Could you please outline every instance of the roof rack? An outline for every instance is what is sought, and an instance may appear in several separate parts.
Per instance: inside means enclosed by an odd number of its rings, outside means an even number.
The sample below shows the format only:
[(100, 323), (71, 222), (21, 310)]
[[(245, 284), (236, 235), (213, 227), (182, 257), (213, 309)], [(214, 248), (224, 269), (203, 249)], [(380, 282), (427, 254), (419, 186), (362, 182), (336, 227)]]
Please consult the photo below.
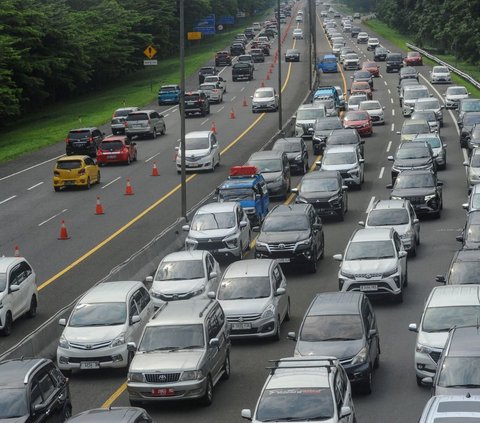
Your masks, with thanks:
[[(305, 365), (305, 363), (310, 363), (314, 362), (319, 364), (314, 367), (324, 367), (330, 372), (332, 366), (336, 366), (337, 363), (339, 363), (338, 359), (334, 357), (326, 357), (320, 356), (316, 358), (297, 358), (299, 359), (292, 358), (288, 358), (288, 360), (283, 359), (273, 360), (269, 360), (269, 362), (273, 363), (273, 366), (266, 367), (267, 370), (270, 370), (270, 374), (273, 375), (277, 369), (281, 368), (284, 369), (310, 369), (314, 366), (309, 365)], [(289, 363), (287, 364), (295, 363), (299, 363), (299, 365), (280, 367), (278, 363)], [(324, 362), (324, 364), (320, 363)]]

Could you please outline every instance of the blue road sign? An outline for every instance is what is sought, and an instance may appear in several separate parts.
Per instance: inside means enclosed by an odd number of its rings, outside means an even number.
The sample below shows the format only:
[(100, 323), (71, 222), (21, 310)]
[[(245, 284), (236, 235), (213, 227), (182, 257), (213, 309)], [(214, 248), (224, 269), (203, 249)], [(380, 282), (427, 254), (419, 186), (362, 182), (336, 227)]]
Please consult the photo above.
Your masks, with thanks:
[(217, 24), (228, 25), (233, 25), (235, 22), (235, 17), (233, 16), (222, 16), (217, 20)]

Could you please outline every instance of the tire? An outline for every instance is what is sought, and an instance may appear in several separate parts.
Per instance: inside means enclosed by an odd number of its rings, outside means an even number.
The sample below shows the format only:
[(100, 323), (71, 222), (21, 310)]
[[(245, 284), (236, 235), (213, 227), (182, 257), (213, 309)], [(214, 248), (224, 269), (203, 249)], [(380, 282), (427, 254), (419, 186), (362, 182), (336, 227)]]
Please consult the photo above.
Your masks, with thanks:
[(137, 152), (135, 152), (135, 154), (133, 158), (133, 161), (136, 162), (137, 160)]
[(4, 336), (8, 336), (11, 334), (12, 328), (12, 324), (13, 322), (11, 312), (9, 312), (11, 311), (7, 312), (5, 319), (4, 327), (2, 330), (2, 335)]
[(59, 192), (60, 191), (60, 187), (55, 186), (54, 189), (55, 192)]
[(372, 374), (371, 370), (369, 374), (367, 380), (361, 383), (360, 388), (363, 394), (368, 395), (370, 395), (372, 391)]
[(33, 295), (31, 299), (30, 306), (30, 307), (26, 314), (28, 318), (32, 318), (36, 316), (37, 312), (37, 300), (35, 295)]
[(312, 256), (313, 257), (313, 261), (310, 261), (308, 264), (308, 273), (309, 273), (313, 274), (317, 272), (317, 253), (315, 249), (314, 250)]
[(378, 369), (380, 366), (380, 352), (378, 352), (377, 356), (374, 362), (373, 368), (376, 369)]
[(157, 137), (157, 133), (156, 128), (154, 128), (152, 133), (151, 136), (152, 139), (156, 139)]
[(288, 298), (287, 307), (287, 311), (285, 316), (284, 321), (290, 321), (291, 319), (291, 307), (290, 298)]
[(129, 399), (129, 402), (132, 407), (141, 407), (143, 406), (143, 402), (141, 401)]
[(133, 359), (135, 354), (133, 351), (128, 351), (127, 360), (126, 368), (127, 372)]
[(213, 384), (210, 375), (209, 375), (207, 379), (207, 385), (206, 390), (204, 395), (201, 399), (201, 404), (205, 406), (209, 406), (212, 404), (213, 400)]
[(408, 256), (411, 257), (416, 257), (417, 253), (416, 252), (416, 243), (414, 243), (414, 244), (408, 253)]
[(345, 218), (344, 213), (345, 215), (343, 208), (342, 210), (339, 214), (338, 216), (338, 220), (341, 222), (343, 222)]
[(395, 302), (399, 304), (403, 303), (403, 286), (400, 293), (401, 294), (396, 295), (395, 298)]
[(64, 411), (63, 410), (62, 422), (64, 422), (68, 420), (72, 417), (72, 409), (71, 405), (66, 405)]
[(162, 130), (161, 135), (165, 135), (166, 133), (166, 125), (164, 125)]
[(128, 155), (126, 162), (125, 163), (126, 165), (130, 165), (131, 163), (130, 155), (129, 157)]
[(100, 170), (97, 175), (97, 179), (96, 183), (99, 184), (100, 184), (101, 180), (101, 175)]
[(418, 236), (416, 240), (416, 244), (417, 246), (420, 245), (420, 234), (418, 234)]
[(416, 382), (419, 387), (424, 387), (424, 385), (422, 383), (422, 378), (418, 376), (416, 376)]
[(304, 175), (308, 172), (308, 163), (306, 162), (304, 162), (304, 164), (301, 174)]
[(281, 335), (281, 331), (280, 316), (277, 316), (276, 326), (276, 330), (272, 338), (275, 341), (280, 341)]
[(230, 377), (231, 370), (230, 365), (230, 361), (229, 354), (227, 351), (227, 353), (223, 367), (222, 381), (223, 380), (228, 380)]

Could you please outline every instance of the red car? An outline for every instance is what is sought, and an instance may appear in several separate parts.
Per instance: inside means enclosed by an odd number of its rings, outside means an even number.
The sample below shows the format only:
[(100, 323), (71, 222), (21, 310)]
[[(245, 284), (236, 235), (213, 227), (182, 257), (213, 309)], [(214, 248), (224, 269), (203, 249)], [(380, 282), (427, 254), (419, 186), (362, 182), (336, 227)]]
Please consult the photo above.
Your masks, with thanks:
[(370, 86), (368, 82), (358, 81), (354, 81), (351, 86), (350, 90), (350, 94), (352, 95), (359, 94), (366, 94), (368, 99), (371, 100), (373, 96), (373, 94)]
[(345, 114), (344, 118), (343, 123), (344, 128), (352, 129), (356, 129), (360, 135), (372, 135), (373, 129), (372, 121), (368, 112), (361, 110), (356, 111), (349, 111)]
[(100, 165), (104, 165), (108, 163), (124, 163), (128, 165), (133, 161), (137, 161), (137, 152), (136, 143), (129, 140), (124, 136), (107, 136), (100, 144), (97, 151), (97, 163)]
[(407, 66), (421, 66), (423, 65), (423, 61), (422, 57), (420, 53), (415, 51), (410, 51), (404, 59), (404, 64)]
[(374, 77), (379, 77), (380, 75), (380, 70), (379, 66), (376, 62), (372, 61), (367, 61), (362, 63), (362, 70), (366, 70), (370, 72)]

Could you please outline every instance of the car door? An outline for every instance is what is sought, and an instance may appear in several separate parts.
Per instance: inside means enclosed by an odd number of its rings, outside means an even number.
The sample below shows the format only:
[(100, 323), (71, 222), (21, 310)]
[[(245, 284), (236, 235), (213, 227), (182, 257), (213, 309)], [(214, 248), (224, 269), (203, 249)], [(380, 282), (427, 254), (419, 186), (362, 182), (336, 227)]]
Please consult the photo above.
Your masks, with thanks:
[[(220, 275), (218, 267), (216, 261), (210, 253), (206, 253), (205, 260), (204, 264), (206, 272), (206, 281), (205, 292), (216, 291), (217, 283), (218, 279)], [(212, 278), (211, 277), (212, 271), (218, 275)]]
[(373, 329), (372, 324), (372, 319), (367, 305), (365, 301), (362, 301), (361, 308), (361, 314), (363, 325), (365, 332), (365, 339), (368, 349), (369, 361), (372, 368), (376, 357), (376, 340), (374, 336), (369, 336), (369, 330)]
[(61, 395), (60, 389), (56, 386), (56, 382), (52, 375), (48, 372), (46, 368), (42, 368), (32, 379), (31, 397), (33, 410), (35, 413), (35, 421), (38, 422), (59, 423), (64, 421), (64, 399)]
[[(18, 263), (10, 270), (9, 275), (8, 288), (9, 286), (9, 292), (8, 296), (10, 304), (12, 315), (13, 320), (17, 319), (24, 311), (25, 307), (26, 300), (30, 301), (27, 297), (26, 286), (23, 282), (25, 281), (25, 275), (24, 271), (22, 267), (22, 263)], [(18, 287), (18, 290), (13, 292), (11, 291), (11, 287)]]
[(405, 255), (404, 257), (400, 258), (400, 252), (404, 251), (404, 248), (399, 236), (396, 232), (394, 232), (393, 237), (394, 244), (396, 252), (398, 259), (399, 265), (403, 279), (403, 281), (406, 275), (407, 262), (407, 256)]
[(210, 142), (210, 146), (212, 154), (212, 158), (214, 158), (215, 163), (219, 163), (220, 161), (220, 154), (219, 147), (215, 134), (212, 133), (211, 135)]
[(243, 227), (240, 228), (241, 232), (241, 236), (242, 244), (245, 250), (250, 243), (250, 222), (244, 210), (240, 205), (237, 210), (238, 217), (239, 221), (239, 226), (245, 224), (241, 222), (245, 222), (247, 224), (242, 228)]
[(282, 156), (282, 163), (284, 182), (284, 187), (289, 188), (291, 184), (290, 166), (286, 155), (285, 152)]
[(103, 139), (103, 135), (101, 131), (97, 129), (95, 129), (92, 134), (92, 136), (96, 145), (97, 149)]
[[(312, 208), (308, 211), (311, 226), (312, 234), (316, 247), (317, 255), (323, 248), (323, 238), (322, 233), (323, 235), (322, 223), (321, 218), (319, 218), (312, 206)], [(319, 227), (317, 228), (314, 227), (318, 225)]]
[(273, 299), (278, 315), (280, 315), (280, 323), (285, 318), (287, 311), (288, 305), (288, 301), (287, 294), (283, 295), (275, 296), (275, 292), (276, 292), (278, 288), (282, 288), (287, 289), (286, 279), (278, 263), (275, 263), (271, 269), (270, 280), (271, 280), (273, 295), (274, 295)]
[[(140, 318), (140, 322), (133, 323), (130, 318), (129, 323), (127, 330), (127, 333), (129, 340), (138, 343), (139, 339), (144, 327), (149, 320), (153, 313), (153, 303), (151, 300), (150, 295), (146, 289), (141, 287), (133, 293), (132, 298), (136, 306), (137, 314)], [(135, 307), (132, 308), (135, 310)]]
[(215, 306), (214, 308), (207, 317), (206, 321), (207, 337), (207, 351), (208, 367), (214, 381), (220, 370), (223, 363), (221, 348), (222, 342), (224, 343), (225, 339), (218, 338), (219, 342), (219, 346), (211, 346), (210, 341), (215, 338), (216, 338), (219, 333), (220, 327), (220, 323), (215, 312), (216, 308)]

